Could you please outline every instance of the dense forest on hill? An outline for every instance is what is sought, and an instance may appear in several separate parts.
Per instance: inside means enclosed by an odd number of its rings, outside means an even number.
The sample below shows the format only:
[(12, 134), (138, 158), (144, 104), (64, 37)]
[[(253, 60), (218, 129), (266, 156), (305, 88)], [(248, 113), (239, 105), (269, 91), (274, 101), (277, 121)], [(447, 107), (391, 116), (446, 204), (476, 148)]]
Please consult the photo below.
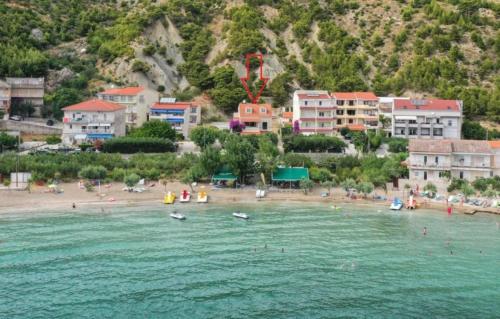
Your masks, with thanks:
[[(237, 69), (247, 52), (261, 52), (274, 60), (267, 65), (274, 73), (264, 95), (273, 98), (275, 107), (289, 101), (291, 91), (296, 88), (314, 88), (334, 91), (372, 90), (379, 95), (394, 95), (429, 96), (464, 100), (464, 113), (470, 119), (483, 117), (500, 122), (500, 18), (500, 4), (492, 0), (328, 0), (321, 1), (269, 0), (230, 1), (226, 0), (107, 1), (100, 0), (17, 0), (0, 3), (0, 76), (46, 76), (53, 71), (69, 67), (75, 75), (58, 84), (57, 88), (47, 95), (48, 112), (57, 113), (60, 107), (80, 100), (94, 93), (104, 82), (123, 82), (103, 71), (116, 60), (125, 61), (131, 71), (153, 78), (153, 62), (160, 60), (173, 67), (192, 87), (177, 90), (175, 94), (186, 98), (206, 92), (216, 107), (228, 113), (246, 96), (238, 80)], [(166, 46), (169, 40), (153, 41), (145, 35), (145, 31), (160, 22), (168, 32), (177, 31), (182, 41), (175, 44), (183, 57), (177, 65)], [(74, 45), (75, 49), (70, 53), (59, 48)], [(163, 84), (153, 80), (159, 91), (166, 89)]]

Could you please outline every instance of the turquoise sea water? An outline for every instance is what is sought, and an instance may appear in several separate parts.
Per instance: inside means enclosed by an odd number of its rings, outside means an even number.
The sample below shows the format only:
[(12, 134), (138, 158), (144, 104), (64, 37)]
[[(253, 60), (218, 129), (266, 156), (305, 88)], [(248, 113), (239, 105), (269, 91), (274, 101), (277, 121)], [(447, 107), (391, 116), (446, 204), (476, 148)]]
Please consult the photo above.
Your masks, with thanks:
[[(235, 207), (177, 205), (177, 209), (186, 214), (188, 219), (183, 222), (169, 218), (166, 207), (138, 207), (116, 208), (101, 214), (100, 209), (0, 216), (0, 318), (337, 318), (500, 318), (500, 231), (497, 227), (498, 215), (467, 216), (423, 211), (401, 213), (356, 207), (334, 211), (329, 206), (316, 204), (258, 205), (242, 207), (252, 217), (248, 222), (230, 216)], [(426, 236), (422, 235), (423, 226), (429, 230)]]

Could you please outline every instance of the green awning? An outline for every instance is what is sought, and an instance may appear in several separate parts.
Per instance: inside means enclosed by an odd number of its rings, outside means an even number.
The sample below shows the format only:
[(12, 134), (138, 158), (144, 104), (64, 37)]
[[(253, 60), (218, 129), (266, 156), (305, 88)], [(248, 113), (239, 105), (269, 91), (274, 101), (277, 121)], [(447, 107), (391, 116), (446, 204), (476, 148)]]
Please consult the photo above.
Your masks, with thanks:
[(309, 179), (309, 175), (308, 170), (307, 168), (295, 167), (291, 167), (293, 168), (278, 168), (273, 172), (272, 177), (272, 181), (299, 181), (303, 179)]
[(236, 176), (231, 172), (229, 170), (225, 170), (225, 169), (218, 172), (212, 176), (212, 181), (233, 181), (237, 180), (237, 176)]

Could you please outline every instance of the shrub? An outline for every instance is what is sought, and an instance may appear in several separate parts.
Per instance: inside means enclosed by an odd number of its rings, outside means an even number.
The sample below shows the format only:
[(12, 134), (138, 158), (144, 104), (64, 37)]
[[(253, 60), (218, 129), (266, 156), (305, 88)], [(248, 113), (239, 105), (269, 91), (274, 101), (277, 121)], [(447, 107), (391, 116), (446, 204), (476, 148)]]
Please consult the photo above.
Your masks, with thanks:
[(45, 142), (46, 140), (46, 143), (51, 145), (56, 144), (58, 144), (62, 142), (61, 138), (59, 136), (53, 135), (49, 135), (51, 136), (46, 137)]
[(130, 188), (136, 185), (140, 180), (140, 176), (134, 173), (133, 173), (124, 177), (123, 181), (126, 185), (126, 186)]
[(289, 136), (284, 139), (284, 144), (285, 152), (320, 152), (318, 153), (326, 152), (330, 152), (339, 153), (343, 151), (346, 146), (346, 144), (337, 137), (331, 137), (320, 135), (305, 136), (303, 135), (296, 135), (292, 136)]
[(310, 173), (310, 177), (313, 181), (318, 182), (324, 182), (328, 181), (332, 179), (332, 175), (329, 170), (325, 168), (311, 167), (309, 173)]
[(158, 120), (152, 120), (143, 124), (140, 128), (134, 129), (132, 131), (129, 135), (135, 137), (142, 137), (159, 138), (168, 139), (172, 141), (176, 140), (176, 131), (169, 123)]
[(133, 64), (132, 65), (132, 71), (135, 72), (139, 72), (146, 73), (150, 70), (150, 66), (146, 63), (142, 61), (138, 60), (134, 60)]
[(407, 150), (408, 144), (408, 140), (403, 138), (391, 138), (388, 143), (389, 148), (389, 152), (394, 153), (399, 153), (406, 152)]
[(96, 166), (91, 165), (83, 167), (80, 171), (78, 175), (82, 178), (93, 180), (103, 179), (105, 178), (107, 174), (107, 170), (105, 167), (101, 166)]
[(109, 153), (122, 153), (129, 154), (141, 152), (146, 153), (150, 153), (175, 152), (175, 145), (171, 140), (167, 139), (148, 137), (135, 138), (133, 137), (120, 137), (111, 139), (104, 142), (103, 147), (103, 151)]

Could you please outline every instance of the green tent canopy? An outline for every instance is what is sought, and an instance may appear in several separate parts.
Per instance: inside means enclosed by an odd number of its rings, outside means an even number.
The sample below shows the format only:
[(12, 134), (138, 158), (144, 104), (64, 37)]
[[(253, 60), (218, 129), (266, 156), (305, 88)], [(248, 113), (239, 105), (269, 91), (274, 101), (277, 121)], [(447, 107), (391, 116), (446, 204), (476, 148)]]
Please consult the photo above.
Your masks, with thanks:
[(308, 170), (307, 168), (297, 167), (291, 167), (289, 168), (278, 168), (273, 172), (272, 177), (272, 181), (290, 182), (299, 181), (303, 179), (309, 180), (309, 175)]
[(237, 176), (236, 176), (231, 172), (227, 169), (223, 169), (221, 170), (212, 176), (212, 181), (233, 181), (237, 180)]

